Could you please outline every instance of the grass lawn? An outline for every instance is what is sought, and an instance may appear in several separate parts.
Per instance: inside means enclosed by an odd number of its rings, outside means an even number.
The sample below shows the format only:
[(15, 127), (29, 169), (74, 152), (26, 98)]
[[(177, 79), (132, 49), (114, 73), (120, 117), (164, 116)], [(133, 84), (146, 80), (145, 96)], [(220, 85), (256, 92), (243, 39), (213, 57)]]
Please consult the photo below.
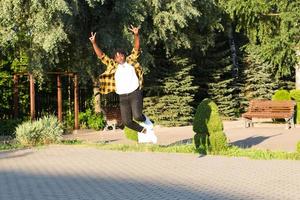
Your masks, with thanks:
[[(116, 144), (96, 143), (90, 144), (92, 143), (86, 143), (75, 140), (76, 141), (65, 141), (61, 144), (69, 145), (73, 145), (88, 146), (97, 148), (105, 150), (111, 150), (127, 152), (154, 152), (177, 153), (184, 153), (199, 154), (199, 150), (197, 150), (193, 144), (181, 145), (164, 146), (160, 145), (144, 144), (133, 144), (129, 145), (121, 144)], [(253, 159), (257, 159), (268, 160), (272, 159), (293, 160), (300, 160), (300, 152), (292, 152), (272, 151), (266, 150), (250, 149), (246, 149), (240, 148), (236, 146), (231, 146), (227, 148), (229, 149), (219, 152), (207, 152), (207, 155), (213, 155), (233, 157), (247, 157)]]
[[(72, 145), (82, 147), (92, 147), (104, 150), (110, 150), (128, 152), (153, 152), (176, 153), (180, 153), (199, 154), (199, 150), (195, 148), (194, 144), (178, 145), (167, 146), (148, 144), (120, 144), (98, 143), (88, 143), (77, 140), (71, 140), (67, 141), (63, 141), (59, 144), (64, 145)], [(246, 149), (240, 148), (236, 146), (231, 146), (227, 148), (229, 149), (219, 152), (207, 152), (206, 155), (226, 156), (231, 157), (247, 157), (253, 159), (257, 159), (268, 160), (272, 159), (291, 160), (300, 160), (300, 152), (288, 152), (263, 150), (253, 149)], [(10, 150), (20, 149), (25, 148), (15, 142), (10, 142), (6, 141), (0, 143), (0, 152)]]

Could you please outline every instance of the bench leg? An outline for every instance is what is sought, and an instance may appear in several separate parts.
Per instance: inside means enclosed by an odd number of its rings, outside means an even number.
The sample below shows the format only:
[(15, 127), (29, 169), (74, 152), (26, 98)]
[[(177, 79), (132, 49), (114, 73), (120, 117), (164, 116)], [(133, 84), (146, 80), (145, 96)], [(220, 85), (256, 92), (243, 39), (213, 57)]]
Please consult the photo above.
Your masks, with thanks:
[(292, 118), (286, 118), (285, 120), (287, 123), (286, 129), (290, 129), (295, 126), (294, 121), (294, 117), (290, 117)]
[(253, 127), (253, 124), (252, 119), (247, 119), (246, 117), (244, 121), (245, 123), (245, 128)]

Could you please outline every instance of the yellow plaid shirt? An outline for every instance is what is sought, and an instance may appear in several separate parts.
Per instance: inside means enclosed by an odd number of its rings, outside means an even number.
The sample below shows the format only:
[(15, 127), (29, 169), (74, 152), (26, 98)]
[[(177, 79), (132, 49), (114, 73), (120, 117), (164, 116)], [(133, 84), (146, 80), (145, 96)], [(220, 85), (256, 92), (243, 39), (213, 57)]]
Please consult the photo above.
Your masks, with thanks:
[[(100, 76), (100, 93), (103, 94), (107, 94), (111, 92), (115, 92), (115, 74), (118, 64), (118, 63), (114, 61), (115, 60), (110, 58), (105, 54), (103, 54), (103, 56), (98, 58), (102, 61), (103, 64), (107, 66), (107, 68), (104, 73), (103, 72)], [(140, 54), (140, 52), (136, 50), (135, 51), (134, 47), (130, 55), (126, 57), (126, 62), (134, 67), (136, 73), (139, 80), (139, 86), (141, 90), (143, 83), (143, 71), (141, 66), (138, 62), (137, 60)]]

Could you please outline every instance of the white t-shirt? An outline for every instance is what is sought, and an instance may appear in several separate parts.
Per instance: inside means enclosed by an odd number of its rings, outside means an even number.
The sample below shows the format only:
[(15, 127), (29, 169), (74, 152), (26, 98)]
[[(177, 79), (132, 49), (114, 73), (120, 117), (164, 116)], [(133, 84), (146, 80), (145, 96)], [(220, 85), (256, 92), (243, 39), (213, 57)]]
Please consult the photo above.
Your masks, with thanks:
[(115, 79), (116, 93), (119, 94), (125, 94), (130, 93), (136, 90), (139, 86), (139, 81), (135, 71), (134, 67), (126, 62), (122, 64), (120, 64), (118, 65), (115, 73)]

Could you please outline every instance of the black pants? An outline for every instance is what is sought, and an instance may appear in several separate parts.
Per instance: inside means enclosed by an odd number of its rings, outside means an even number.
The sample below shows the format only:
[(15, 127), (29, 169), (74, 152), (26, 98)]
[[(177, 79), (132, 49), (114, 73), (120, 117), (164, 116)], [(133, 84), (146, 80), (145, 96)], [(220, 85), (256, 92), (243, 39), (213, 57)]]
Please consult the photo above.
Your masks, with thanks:
[[(122, 120), (125, 126), (136, 131), (141, 132), (144, 128), (136, 122), (135, 121), (139, 121), (142, 122), (146, 120), (146, 119), (142, 112), (143, 106), (143, 102), (142, 91), (138, 89), (132, 92), (133, 93), (119, 95), (120, 105), (121, 114)], [(135, 120), (134, 122), (133, 119)]]

